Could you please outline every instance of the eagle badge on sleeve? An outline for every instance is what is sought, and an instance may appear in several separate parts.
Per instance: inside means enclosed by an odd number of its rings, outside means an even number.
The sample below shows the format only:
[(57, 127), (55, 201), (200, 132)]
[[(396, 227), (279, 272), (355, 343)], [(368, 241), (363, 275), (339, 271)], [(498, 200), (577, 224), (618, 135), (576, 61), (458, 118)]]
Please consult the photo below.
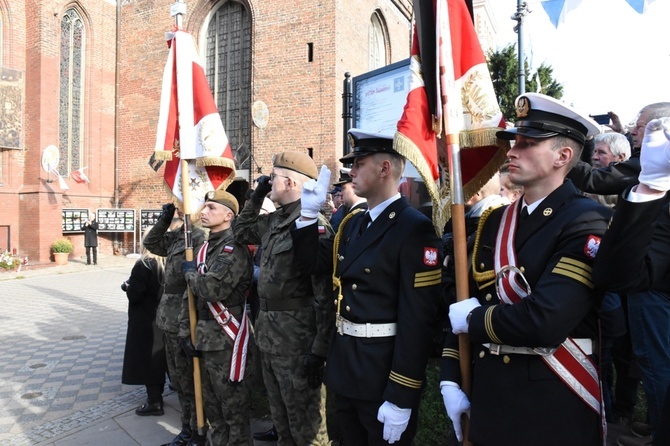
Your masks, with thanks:
[(428, 266), (436, 266), (438, 262), (438, 253), (436, 248), (432, 247), (424, 247), (424, 255), (423, 260), (425, 265)]
[(601, 239), (600, 237), (593, 235), (589, 235), (584, 247), (584, 252), (587, 257), (593, 260), (596, 256), (600, 245)]

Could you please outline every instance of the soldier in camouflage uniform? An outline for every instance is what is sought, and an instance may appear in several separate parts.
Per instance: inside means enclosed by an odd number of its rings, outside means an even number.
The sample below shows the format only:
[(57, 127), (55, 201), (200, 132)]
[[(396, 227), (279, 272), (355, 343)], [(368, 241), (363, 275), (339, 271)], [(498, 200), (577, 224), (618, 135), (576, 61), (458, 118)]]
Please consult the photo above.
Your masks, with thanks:
[[(248, 244), (260, 244), (262, 248), (260, 274), (257, 286), (260, 299), (260, 311), (256, 321), (256, 339), (261, 355), (262, 369), (273, 421), (279, 437), (278, 444), (288, 446), (329, 445), (325, 421), (325, 400), (322, 383), (322, 374), (329, 341), (334, 330), (334, 313), (331, 279), (329, 275), (313, 276), (303, 273), (294, 267), (294, 254), (290, 230), (301, 211), (300, 198), (303, 183), (317, 176), (317, 169), (312, 159), (306, 153), (286, 152), (275, 157), (271, 176), (261, 176), (257, 187), (238, 218), (234, 230), (237, 242)], [(273, 201), (281, 206), (272, 214), (258, 215), (267, 192)], [(333, 233), (324, 215), (317, 214), (322, 236), (327, 237)]]
[[(165, 289), (156, 312), (156, 325), (165, 332), (165, 349), (171, 383), (177, 392), (181, 408), (182, 430), (169, 445), (174, 446), (184, 446), (188, 444), (196, 427), (196, 420), (192, 361), (181, 349), (178, 339), (179, 316), (186, 284), (181, 271), (181, 264), (185, 257), (185, 242), (183, 225), (169, 231), (175, 212), (175, 206), (170, 202), (164, 206), (159, 220), (147, 235), (144, 241), (144, 246), (151, 252), (157, 255), (166, 257), (164, 280), (165, 284)], [(201, 244), (204, 239), (204, 233), (201, 229), (193, 227), (192, 238), (194, 246)], [(181, 219), (175, 218), (176, 223), (182, 222)]]
[(234, 240), (231, 224), (239, 209), (238, 202), (232, 194), (222, 190), (209, 192), (201, 214), (202, 225), (210, 230), (208, 241), (197, 250), (196, 260), (182, 263), (182, 271), (195, 299), (195, 307), (198, 314), (194, 346), (190, 341), (189, 316), (186, 301), (182, 308), (179, 333), (182, 344), (188, 350), (202, 356), (202, 390), (205, 414), (210, 424), (210, 444), (218, 446), (231, 445), (253, 446), (249, 422), (250, 396), (250, 368), (253, 342), (246, 312), (246, 296), (251, 284), (253, 273), (253, 262), (250, 250)]

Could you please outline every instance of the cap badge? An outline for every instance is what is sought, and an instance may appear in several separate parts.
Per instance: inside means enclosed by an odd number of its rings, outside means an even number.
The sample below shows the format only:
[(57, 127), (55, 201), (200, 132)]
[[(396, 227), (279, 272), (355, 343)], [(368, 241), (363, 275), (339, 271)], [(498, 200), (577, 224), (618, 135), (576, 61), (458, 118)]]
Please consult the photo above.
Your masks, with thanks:
[(526, 117), (528, 114), (530, 110), (530, 102), (528, 98), (524, 96), (522, 96), (518, 98), (516, 105), (516, 111), (517, 117)]
[(210, 200), (214, 198), (215, 191), (210, 191), (208, 192), (207, 193), (207, 199), (211, 199)]
[(350, 146), (353, 148), (355, 147), (355, 140), (351, 133), (349, 133), (348, 136)]
[(545, 216), (549, 216), (553, 213), (553, 209), (551, 208), (545, 208), (543, 211), (543, 215)]

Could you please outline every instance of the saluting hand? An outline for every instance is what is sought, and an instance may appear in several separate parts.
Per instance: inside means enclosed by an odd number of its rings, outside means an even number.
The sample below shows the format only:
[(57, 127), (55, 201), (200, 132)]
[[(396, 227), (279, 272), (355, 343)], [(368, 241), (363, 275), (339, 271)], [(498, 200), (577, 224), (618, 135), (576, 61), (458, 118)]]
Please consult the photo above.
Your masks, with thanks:
[(664, 192), (670, 190), (670, 118), (661, 118), (652, 120), (647, 124), (644, 137), (642, 143), (640, 158), (641, 170), (639, 177), (639, 182), (654, 190)]
[(327, 166), (323, 165), (321, 169), (317, 180), (312, 179), (304, 183), (301, 198), (301, 216), (310, 219), (317, 218), (318, 214), (325, 202), (328, 189), (330, 182), (331, 173)]

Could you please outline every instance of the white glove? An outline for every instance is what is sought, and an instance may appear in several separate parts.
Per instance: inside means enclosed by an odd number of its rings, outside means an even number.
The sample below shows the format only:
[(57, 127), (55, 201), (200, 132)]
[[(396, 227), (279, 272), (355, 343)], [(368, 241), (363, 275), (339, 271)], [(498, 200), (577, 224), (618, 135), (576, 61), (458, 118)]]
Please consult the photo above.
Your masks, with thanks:
[(325, 203), (328, 187), (330, 183), (330, 179), (331, 173), (327, 166), (324, 164), (321, 168), (317, 181), (312, 179), (304, 183), (301, 198), (301, 216), (312, 219), (317, 218), (319, 212)]
[(641, 172), (639, 176), (639, 182), (647, 186), (652, 189), (660, 191), (666, 191), (670, 190), (670, 118), (666, 117), (652, 120), (647, 124), (642, 144), (640, 159), (641, 167)]
[(387, 441), (391, 444), (399, 440), (402, 434), (406, 429), (410, 420), (412, 409), (410, 408), (400, 408), (394, 404), (386, 401), (379, 407), (377, 419), (384, 424), (383, 433), (383, 439)]
[(456, 436), (459, 442), (463, 441), (463, 437), (461, 423), (461, 416), (466, 413), (469, 418), (470, 414), (470, 402), (465, 394), (456, 383), (449, 381), (440, 381), (440, 388), (447, 413), (452, 422)]
[(449, 310), (449, 317), (451, 324), (453, 334), (461, 334), (468, 333), (468, 324), (467, 317), (470, 312), (477, 307), (481, 306), (477, 298), (473, 297), (450, 305)]

